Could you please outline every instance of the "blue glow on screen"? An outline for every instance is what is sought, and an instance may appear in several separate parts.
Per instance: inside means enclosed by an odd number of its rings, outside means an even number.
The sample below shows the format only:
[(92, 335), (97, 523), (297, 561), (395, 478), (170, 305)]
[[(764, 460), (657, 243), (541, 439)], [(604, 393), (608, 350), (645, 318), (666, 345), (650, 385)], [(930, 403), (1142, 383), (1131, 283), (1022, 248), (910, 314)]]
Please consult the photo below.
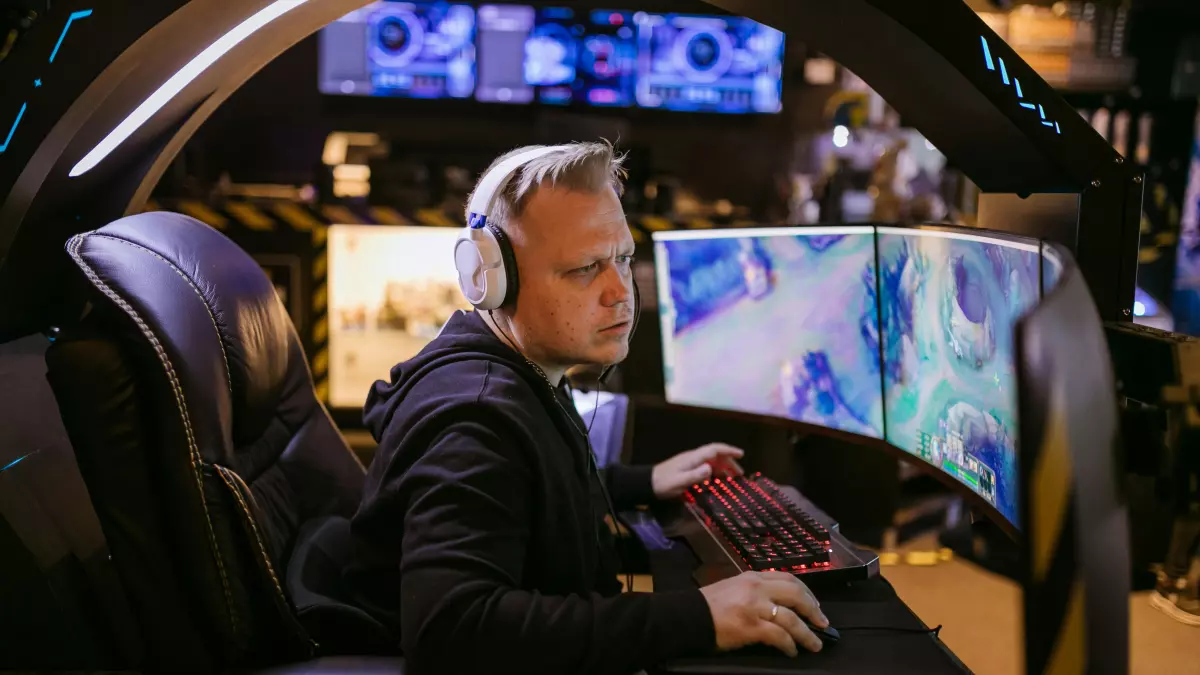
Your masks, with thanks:
[(784, 33), (747, 18), (672, 14), (655, 14), (640, 12), (634, 15), (638, 33), (638, 63), (637, 102), (641, 107), (683, 111), (701, 111), (725, 113), (775, 113), (781, 111)]
[(320, 88), (323, 93), (424, 99), (467, 98), (474, 92), (476, 75), (475, 10), (468, 4), (444, 2), (375, 2), (340, 19), (321, 30), (320, 73)]

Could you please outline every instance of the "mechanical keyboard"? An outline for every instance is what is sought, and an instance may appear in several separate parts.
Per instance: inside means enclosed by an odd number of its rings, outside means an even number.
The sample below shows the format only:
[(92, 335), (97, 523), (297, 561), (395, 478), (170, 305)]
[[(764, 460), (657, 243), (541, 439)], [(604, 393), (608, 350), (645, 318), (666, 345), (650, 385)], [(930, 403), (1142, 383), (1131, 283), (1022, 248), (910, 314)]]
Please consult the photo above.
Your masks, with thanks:
[(685, 493), (684, 500), (688, 508), (724, 553), (723, 561), (704, 559), (721, 557), (710, 544), (696, 551), (704, 562), (723, 562), (739, 571), (785, 571), (811, 579), (812, 575), (844, 579), (867, 578), (877, 572), (877, 557), (852, 546), (802, 507), (772, 480), (757, 473), (747, 476), (711, 479), (693, 486)]

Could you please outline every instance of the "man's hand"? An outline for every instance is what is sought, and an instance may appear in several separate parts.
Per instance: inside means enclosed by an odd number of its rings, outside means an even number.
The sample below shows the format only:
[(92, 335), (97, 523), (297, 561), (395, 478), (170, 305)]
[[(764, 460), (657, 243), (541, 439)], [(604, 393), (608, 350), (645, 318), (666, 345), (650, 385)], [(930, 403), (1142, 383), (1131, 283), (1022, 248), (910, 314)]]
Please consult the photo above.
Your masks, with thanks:
[(652, 473), (652, 483), (654, 492), (657, 498), (664, 499), (679, 497), (690, 486), (703, 481), (714, 475), (721, 476), (742, 475), (742, 470), (735, 459), (745, 455), (741, 449), (721, 443), (712, 443), (679, 454), (654, 466)]
[(821, 640), (804, 624), (804, 618), (819, 628), (827, 627), (829, 622), (820, 610), (816, 598), (802, 581), (787, 572), (744, 572), (738, 576), (726, 579), (701, 589), (712, 613), (718, 650), (727, 651), (757, 643), (776, 647), (789, 656), (797, 656), (799, 644), (813, 653), (822, 649)]

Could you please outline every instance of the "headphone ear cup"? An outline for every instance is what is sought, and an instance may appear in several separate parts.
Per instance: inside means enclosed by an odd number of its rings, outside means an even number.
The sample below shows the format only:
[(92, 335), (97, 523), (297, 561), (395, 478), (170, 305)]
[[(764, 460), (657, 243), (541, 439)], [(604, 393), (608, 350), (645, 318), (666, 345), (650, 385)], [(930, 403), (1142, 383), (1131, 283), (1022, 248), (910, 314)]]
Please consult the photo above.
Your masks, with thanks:
[(515, 260), (515, 254), (510, 241), (505, 232), (500, 228), (489, 223), (485, 226), (491, 234), (497, 245), (499, 252), (500, 260), (504, 270), (505, 286), (501, 306), (510, 305), (516, 302), (519, 290), (519, 281), (518, 270)]
[(507, 285), (506, 274), (501, 247), (489, 229), (467, 229), (455, 242), (454, 256), (460, 289), (467, 300), (477, 309), (490, 310), (499, 308), (504, 302)]

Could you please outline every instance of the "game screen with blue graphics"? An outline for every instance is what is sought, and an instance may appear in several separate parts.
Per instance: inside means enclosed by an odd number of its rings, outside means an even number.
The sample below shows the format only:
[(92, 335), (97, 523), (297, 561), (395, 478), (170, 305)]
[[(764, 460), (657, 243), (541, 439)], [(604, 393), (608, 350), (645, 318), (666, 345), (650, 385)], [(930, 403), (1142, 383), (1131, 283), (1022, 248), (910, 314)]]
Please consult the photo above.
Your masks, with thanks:
[(475, 9), (469, 4), (442, 2), (387, 2), (374, 3), (344, 16), (323, 29), (320, 36), (320, 88), (323, 93), (427, 99), (470, 97), (474, 93), (476, 74), (475, 33)]
[(978, 493), (1012, 523), (1018, 524), (1018, 476), (1016, 464), (1017, 403), (1013, 330), (1016, 320), (1040, 300), (1041, 262), (1039, 246), (950, 232), (878, 228), (880, 306), (887, 441), (939, 468)]
[(595, 106), (628, 106), (633, 104), (637, 57), (637, 46), (632, 13), (603, 10), (577, 12), (569, 8), (544, 8), (539, 11), (538, 22), (525, 45), (525, 81), (538, 89), (538, 100), (544, 103), (561, 104), (580, 102)]
[(834, 227), (655, 233), (654, 240), (667, 400), (676, 403), (782, 417), (879, 438), (884, 436), (875, 297), (874, 238), (871, 227)]
[(637, 102), (642, 107), (684, 111), (700, 111), (730, 113), (775, 113), (781, 110), (784, 33), (746, 18), (718, 16), (638, 13), (633, 16), (638, 28), (638, 63)]
[(609, 10), (578, 10), (567, 7), (536, 7), (521, 5), (482, 5), (479, 11), (479, 85), (475, 98), (488, 102), (527, 103), (535, 100), (552, 106), (578, 103), (603, 107), (626, 107), (634, 104), (634, 90), (637, 71), (637, 44), (632, 12)]

